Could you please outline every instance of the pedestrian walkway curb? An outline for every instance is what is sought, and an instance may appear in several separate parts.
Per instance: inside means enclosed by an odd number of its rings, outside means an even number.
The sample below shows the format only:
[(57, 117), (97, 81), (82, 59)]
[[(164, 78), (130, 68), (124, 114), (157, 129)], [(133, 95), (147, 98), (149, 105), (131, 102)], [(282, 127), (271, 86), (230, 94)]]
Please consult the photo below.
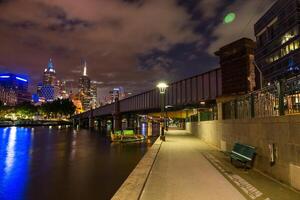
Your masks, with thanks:
[(121, 200), (128, 199), (132, 200), (139, 199), (140, 196), (143, 190), (156, 158), (161, 146), (162, 142), (159, 138), (156, 141), (143, 157), (128, 177), (115, 194), (112, 198), (112, 200)]

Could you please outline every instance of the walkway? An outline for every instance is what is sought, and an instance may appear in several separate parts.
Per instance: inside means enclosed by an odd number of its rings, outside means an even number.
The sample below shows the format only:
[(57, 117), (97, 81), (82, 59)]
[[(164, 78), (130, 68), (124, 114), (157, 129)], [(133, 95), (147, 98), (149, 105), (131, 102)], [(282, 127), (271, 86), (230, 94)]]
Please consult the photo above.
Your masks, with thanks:
[(181, 200), (186, 199), (191, 200), (195, 199), (212, 200), (243, 200), (245, 199), (241, 193), (229, 182), (216, 169), (202, 154), (202, 152), (207, 152), (208, 146), (196, 138), (181, 131), (172, 131), (166, 136), (167, 141), (163, 143), (159, 152), (148, 179), (141, 197), (142, 200), (157, 200), (161, 199), (168, 200)]

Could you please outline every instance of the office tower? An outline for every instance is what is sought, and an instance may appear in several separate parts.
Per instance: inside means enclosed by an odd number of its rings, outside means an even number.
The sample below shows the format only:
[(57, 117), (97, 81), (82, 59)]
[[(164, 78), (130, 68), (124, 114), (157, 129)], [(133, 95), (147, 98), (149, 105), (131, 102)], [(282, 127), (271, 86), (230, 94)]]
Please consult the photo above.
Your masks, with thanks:
[(11, 97), (14, 98), (11, 91), (13, 91), (13, 93), (15, 93), (17, 100), (16, 102), (17, 104), (25, 102), (30, 102), (31, 100), (31, 95), (28, 91), (28, 79), (24, 77), (26, 76), (20, 75), (18, 75), (10, 73), (5, 73), (7, 74), (1, 74), (0, 77), (0, 85), (3, 90), (5, 90), (5, 93), (10, 94)]
[(261, 69), (263, 73), (263, 78), (265, 83), (271, 82), (283, 78), (288, 78), (291, 74), (300, 72), (298, 66), (300, 62), (299, 46), (300, 42), (299, 34), (300, 16), (300, 5), (298, 0), (278, 0), (256, 23), (254, 28), (257, 41), (257, 47), (255, 55), (255, 59), (257, 64)]

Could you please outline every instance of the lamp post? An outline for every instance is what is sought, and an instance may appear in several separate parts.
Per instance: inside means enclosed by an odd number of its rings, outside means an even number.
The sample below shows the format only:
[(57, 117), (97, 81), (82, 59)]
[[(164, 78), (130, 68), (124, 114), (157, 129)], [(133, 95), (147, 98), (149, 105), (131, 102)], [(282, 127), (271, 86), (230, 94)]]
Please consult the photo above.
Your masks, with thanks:
[(160, 94), (160, 98), (161, 114), (161, 118), (163, 118), (163, 124), (161, 128), (161, 132), (160, 139), (164, 141), (165, 141), (165, 137), (164, 132), (166, 123), (165, 120), (164, 111), (165, 107), (164, 103), (165, 105), (165, 94), (166, 90), (168, 87), (168, 85), (164, 82), (160, 82), (157, 86), (158, 90), (159, 89)]
[(255, 61), (253, 61), (253, 63), (255, 67), (258, 71), (260, 76), (260, 89), (264, 88), (263, 87), (263, 74), (261, 69), (260, 69)]

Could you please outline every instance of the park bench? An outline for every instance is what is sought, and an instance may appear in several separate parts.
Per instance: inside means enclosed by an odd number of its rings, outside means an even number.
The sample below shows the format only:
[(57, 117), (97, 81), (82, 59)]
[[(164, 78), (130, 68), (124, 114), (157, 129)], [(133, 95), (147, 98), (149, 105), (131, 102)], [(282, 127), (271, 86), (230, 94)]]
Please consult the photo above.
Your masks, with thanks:
[(244, 164), (244, 168), (246, 169), (247, 168), (247, 164), (249, 164), (250, 169), (252, 167), (254, 158), (255, 158), (256, 152), (255, 148), (251, 146), (238, 143), (235, 143), (230, 155), (231, 159), (231, 163), (234, 161), (232, 160), (236, 160)]

